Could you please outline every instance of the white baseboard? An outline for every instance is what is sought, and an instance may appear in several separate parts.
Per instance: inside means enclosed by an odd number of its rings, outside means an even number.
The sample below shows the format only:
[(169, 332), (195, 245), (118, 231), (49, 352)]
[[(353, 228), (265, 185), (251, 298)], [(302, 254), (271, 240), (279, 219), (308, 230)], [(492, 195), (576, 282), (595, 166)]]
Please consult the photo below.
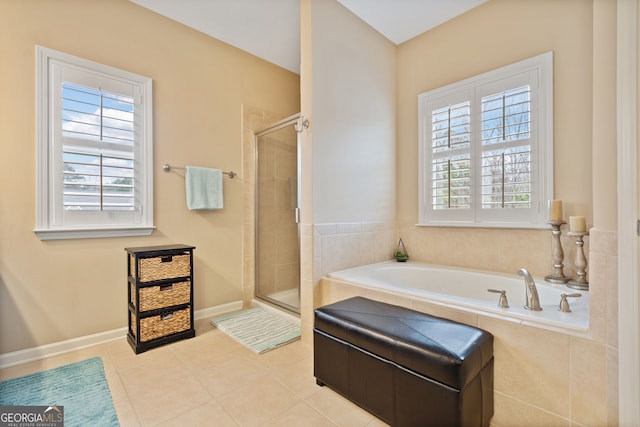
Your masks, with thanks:
[(233, 302), (224, 304), (216, 306), (198, 310), (194, 311), (194, 320), (199, 320), (201, 319), (214, 317), (223, 314), (234, 311), (241, 310), (243, 305), (242, 301), (235, 301)]
[(110, 342), (126, 336), (128, 328), (125, 327), (91, 335), (79, 337), (68, 340), (12, 352), (8, 353), (0, 354), (0, 369), (47, 358), (96, 345)]
[[(6, 368), (29, 362), (43, 359), (93, 346), (102, 344), (121, 339), (126, 336), (128, 328), (124, 327), (91, 335), (84, 336), (31, 348), (2, 354), (0, 354), (0, 369)], [(194, 320), (198, 320), (212, 317), (229, 312), (242, 309), (242, 301), (237, 301), (221, 305), (198, 310), (194, 312)]]

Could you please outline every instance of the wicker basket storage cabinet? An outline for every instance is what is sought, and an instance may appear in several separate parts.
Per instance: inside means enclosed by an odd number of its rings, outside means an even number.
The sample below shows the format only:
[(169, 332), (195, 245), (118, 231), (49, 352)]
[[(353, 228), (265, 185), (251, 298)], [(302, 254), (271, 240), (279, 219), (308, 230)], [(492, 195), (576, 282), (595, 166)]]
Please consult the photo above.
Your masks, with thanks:
[(125, 248), (127, 255), (128, 285), (128, 341), (136, 354), (167, 343), (195, 336), (193, 317), (193, 252), (194, 246), (181, 245), (172, 245)]

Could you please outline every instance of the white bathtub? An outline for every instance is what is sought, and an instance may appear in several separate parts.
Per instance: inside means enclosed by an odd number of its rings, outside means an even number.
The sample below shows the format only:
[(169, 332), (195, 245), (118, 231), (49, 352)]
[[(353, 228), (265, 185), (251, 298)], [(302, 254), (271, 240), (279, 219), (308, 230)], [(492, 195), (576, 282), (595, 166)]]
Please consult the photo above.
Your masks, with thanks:
[[(562, 285), (553, 285), (545, 282), (543, 278), (534, 278), (536, 284), (542, 311), (532, 311), (525, 309), (525, 290), (524, 279), (515, 272), (511, 275), (411, 262), (401, 263), (394, 261), (378, 263), (335, 272), (328, 275), (330, 279), (342, 281), (359, 287), (381, 291), (411, 299), (430, 302), (456, 309), (507, 318), (536, 326), (546, 326), (583, 332), (587, 331), (589, 322), (589, 293), (572, 289)], [(563, 293), (581, 293), (581, 297), (568, 299), (572, 312), (566, 314), (557, 310)], [(499, 308), (498, 303), (500, 294), (487, 292), (489, 288), (507, 291), (509, 308)]]

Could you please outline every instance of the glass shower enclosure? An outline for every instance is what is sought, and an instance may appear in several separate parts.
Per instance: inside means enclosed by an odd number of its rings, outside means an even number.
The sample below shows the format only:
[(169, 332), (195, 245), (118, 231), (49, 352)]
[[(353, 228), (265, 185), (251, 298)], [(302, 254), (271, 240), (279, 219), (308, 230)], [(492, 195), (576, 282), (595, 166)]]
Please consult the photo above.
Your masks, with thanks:
[(256, 163), (255, 206), (255, 293), (257, 298), (296, 313), (300, 313), (300, 254), (299, 231), (299, 142), (300, 116), (296, 115), (281, 121), (256, 134), (255, 143)]

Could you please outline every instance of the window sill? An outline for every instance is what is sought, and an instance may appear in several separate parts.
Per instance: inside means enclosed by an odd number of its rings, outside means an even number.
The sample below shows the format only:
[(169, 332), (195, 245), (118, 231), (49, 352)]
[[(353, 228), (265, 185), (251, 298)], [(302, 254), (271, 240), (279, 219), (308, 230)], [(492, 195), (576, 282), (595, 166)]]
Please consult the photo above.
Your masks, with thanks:
[(414, 225), (417, 227), (439, 227), (462, 228), (474, 228), (497, 229), (533, 229), (535, 230), (550, 229), (549, 224), (529, 224), (507, 223), (472, 223), (450, 222), (440, 222), (436, 223), (418, 223)]
[(52, 240), (73, 239), (96, 238), (124, 237), (139, 236), (146, 236), (151, 234), (155, 228), (154, 226), (143, 226), (139, 227), (98, 228), (74, 229), (33, 229), (40, 240)]

